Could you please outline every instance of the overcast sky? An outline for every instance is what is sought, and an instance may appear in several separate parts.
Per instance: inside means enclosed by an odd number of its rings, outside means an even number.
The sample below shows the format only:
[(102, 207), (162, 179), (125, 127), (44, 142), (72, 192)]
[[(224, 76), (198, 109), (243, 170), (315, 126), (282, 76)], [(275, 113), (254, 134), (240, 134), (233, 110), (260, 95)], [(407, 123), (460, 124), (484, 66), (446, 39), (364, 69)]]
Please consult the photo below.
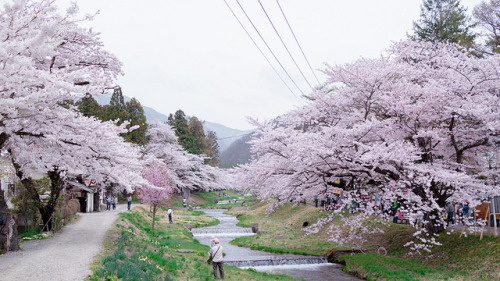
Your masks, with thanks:
[[(281, 69), (253, 29), (235, 0), (227, 0), (229, 4), (294, 93), (287, 88), (268, 64), (233, 16), (223, 0), (77, 0), (81, 14), (101, 11), (92, 24), (93, 29), (100, 32), (105, 46), (123, 62), (125, 75), (118, 80), (125, 95), (136, 98), (143, 104), (165, 114), (181, 109), (188, 115), (238, 129), (251, 129), (246, 119), (247, 115), (261, 120), (273, 118), (302, 104), (300, 93)], [(411, 31), (413, 21), (419, 18), (421, 0), (279, 0), (281, 6), (312, 67), (321, 82), (325, 78), (320, 71), (326, 62), (331, 65), (346, 63), (361, 57), (377, 57), (393, 42), (406, 38), (406, 33)], [(297, 85), (306, 95), (311, 89), (286, 52), (261, 8), (257, 0), (240, 0), (241, 5)], [(314, 86), (317, 82), (297, 46), (275, 0), (260, 0), (308, 81)], [(462, 4), (471, 10), (480, 0), (463, 0)], [(67, 7), (69, 0), (59, 0), (59, 6)]]

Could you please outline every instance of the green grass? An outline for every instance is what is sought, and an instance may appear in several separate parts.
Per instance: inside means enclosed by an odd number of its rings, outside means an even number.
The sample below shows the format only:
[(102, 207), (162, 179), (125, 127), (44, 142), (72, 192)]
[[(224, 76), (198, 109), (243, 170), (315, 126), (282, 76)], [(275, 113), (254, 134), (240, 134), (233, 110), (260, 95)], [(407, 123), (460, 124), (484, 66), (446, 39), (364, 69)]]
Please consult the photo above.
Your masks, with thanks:
[[(225, 190), (223, 191), (205, 192), (197, 193), (194, 194), (205, 200), (209, 201), (213, 201), (218, 200), (218, 201), (231, 199), (231, 200), (240, 198), (245, 196), (241, 193), (233, 190)], [(230, 196), (228, 197), (219, 197), (219, 192), (221, 195), (225, 193)]]
[(279, 253), (288, 253), (300, 255), (314, 255), (318, 256), (318, 254), (304, 251), (299, 251), (293, 250), (274, 247), (269, 246), (257, 245), (256, 245), (252, 243), (253, 237), (251, 236), (242, 236), (244, 237), (239, 237), (231, 241), (230, 243), (234, 245), (252, 245), (249, 247), (253, 250), (259, 250), (268, 252)]
[[(409, 255), (410, 249), (402, 245), (413, 239), (413, 228), (407, 225), (390, 223), (386, 225), (382, 225), (375, 219), (365, 224), (372, 226), (377, 225), (384, 229), (386, 233), (366, 236), (367, 241), (362, 247), (371, 253), (343, 257), (346, 266), (344, 270), (369, 280), (500, 280), (500, 237), (491, 237), (485, 236), (482, 241), (472, 235), (465, 237), (459, 238), (459, 234), (453, 233), (449, 235), (443, 233), (436, 239), (443, 245), (434, 247), (431, 253), (424, 252), (420, 255)], [(263, 203), (258, 203), (250, 210), (231, 210), (226, 213), (237, 215), (239, 220), (238, 226), (250, 227), (254, 223), (260, 223), (261, 234), (234, 239), (231, 243), (237, 245), (265, 251), (281, 253), (297, 253), (313, 255), (324, 255), (327, 251), (337, 249), (351, 249), (352, 245), (339, 246), (332, 242), (328, 241), (329, 235), (324, 229), (316, 234), (305, 236), (302, 226), (304, 222), (313, 223), (319, 218), (329, 214), (316, 208), (303, 205), (299, 206), (287, 204), (268, 216), (264, 213), (268, 205)], [(380, 256), (372, 253), (378, 246), (384, 246), (388, 252), (387, 256)], [(331, 222), (339, 228), (338, 219)], [(352, 235), (346, 231), (345, 235)]]
[(25, 238), (32, 237), (40, 233), (41, 232), (41, 228), (39, 227), (37, 227), (33, 229), (32, 230), (28, 229), (23, 232), (20, 235), (19, 233), (19, 238)]
[(267, 217), (265, 211), (268, 205), (263, 203), (258, 203), (249, 211), (231, 210), (227, 212), (228, 214), (237, 215), (239, 221), (238, 226), (249, 227), (254, 223), (259, 223), (260, 227), (261, 233), (257, 235), (237, 238), (230, 243), (235, 245), (249, 247), (253, 249), (258, 249), (280, 253), (290, 253), (314, 255), (325, 255), (328, 250), (338, 247), (335, 243), (328, 241), (328, 237), (324, 231), (316, 235), (305, 236), (303, 230), (302, 226), (304, 222), (313, 223), (319, 218), (327, 216), (329, 214), (319, 209), (305, 206), (293, 206), (293, 204), (287, 204), (274, 213)]
[(448, 280), (457, 276), (457, 273), (450, 269), (444, 270), (441, 268), (432, 268), (415, 261), (400, 259), (388, 256), (382, 256), (374, 254), (359, 254), (352, 256), (344, 256), (343, 258), (346, 263), (345, 271), (354, 273), (358, 276), (370, 280), (420, 280), (424, 279), (429, 280)]
[[(165, 211), (160, 209), (158, 215), (161, 219), (156, 225), (155, 232), (151, 230), (151, 217), (145, 208), (139, 206), (130, 212), (122, 213), (112, 229), (108, 232), (105, 244), (105, 251), (101, 258), (92, 265), (91, 269), (93, 273), (86, 278), (93, 281), (102, 280), (213, 280), (212, 266), (206, 264), (207, 254), (209, 247), (201, 244), (192, 238), (188, 231), (183, 225), (187, 222), (201, 226), (207, 226), (213, 224), (216, 220), (202, 215), (202, 212), (186, 210), (174, 210), (174, 224), (168, 224), (168, 220), (164, 218)], [(252, 280), (296, 280), (286, 275), (272, 275), (251, 270), (244, 270), (230, 266), (224, 266), (227, 280), (247, 281)]]
[[(240, 192), (232, 190), (228, 190), (224, 191), (218, 192), (194, 193), (193, 195), (198, 197), (204, 201), (207, 201), (201, 204), (201, 208), (212, 209), (229, 209), (233, 207), (242, 207), (241, 202), (245, 200), (254, 200), (257, 198), (250, 196), (244, 196), (244, 194)], [(238, 200), (241, 201), (237, 203), (217, 204), (218, 201), (224, 201), (229, 199), (234, 200)], [(230, 197), (219, 197), (219, 193), (221, 194), (226, 193)], [(250, 203), (246, 203), (246, 206), (250, 206), (253, 202), (248, 202)], [(244, 199), (238, 199), (242, 197)]]

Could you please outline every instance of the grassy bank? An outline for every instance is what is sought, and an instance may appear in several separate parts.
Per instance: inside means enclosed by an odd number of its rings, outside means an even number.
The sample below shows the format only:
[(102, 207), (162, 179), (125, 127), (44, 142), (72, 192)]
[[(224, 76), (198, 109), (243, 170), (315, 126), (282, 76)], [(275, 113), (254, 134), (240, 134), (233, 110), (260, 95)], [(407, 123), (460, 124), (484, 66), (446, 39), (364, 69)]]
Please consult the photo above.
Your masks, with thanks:
[(479, 240), (479, 235), (476, 237), (472, 236), (459, 238), (459, 233), (449, 235), (445, 234), (436, 239), (444, 245), (432, 248), (432, 253), (428, 253), (424, 255), (411, 257), (407, 255), (407, 250), (403, 249), (399, 251), (392, 252), (386, 257), (369, 254), (342, 257), (346, 263), (345, 271), (356, 273), (358, 276), (372, 280), (380, 280), (384, 279), (389, 280), (500, 280), (500, 239), (493, 237), (484, 237), (483, 240)]
[[(362, 247), (369, 250), (375, 249), (379, 246), (384, 246), (388, 252), (387, 256), (382, 256), (371, 253), (342, 257), (347, 266), (343, 269), (360, 277), (370, 280), (500, 280), (500, 237), (484, 237), (482, 241), (472, 235), (458, 239), (459, 233), (441, 234), (437, 240), (444, 245), (433, 248), (432, 253), (426, 253), (412, 256), (408, 254), (409, 249), (403, 246), (407, 242), (412, 239), (413, 229), (407, 225), (391, 223), (384, 227), (385, 234), (371, 235)], [(258, 203), (250, 210), (229, 211), (230, 214), (237, 215), (240, 221), (239, 225), (249, 227), (254, 223), (259, 223), (261, 234), (248, 237), (242, 237), (232, 241), (233, 244), (271, 252), (290, 253), (301, 253), (315, 255), (325, 255), (327, 251), (335, 249), (351, 249), (352, 245), (340, 246), (328, 241), (328, 233), (324, 230), (309, 236), (304, 235), (303, 226), (316, 222), (318, 218), (326, 216), (327, 213), (317, 208), (301, 205), (302, 206), (285, 205), (267, 218), (265, 212), (268, 204)], [(338, 223), (334, 219), (333, 224)]]
[[(174, 224), (169, 224), (165, 209), (160, 209), (157, 215), (159, 219), (156, 223), (155, 232), (151, 231), (151, 217), (148, 212), (148, 206), (138, 206), (129, 212), (121, 214), (114, 227), (107, 233), (105, 241), (105, 249), (101, 257), (91, 266), (92, 274), (86, 279), (95, 281), (100, 280), (213, 280), (212, 266), (206, 263), (208, 247), (193, 239), (184, 224), (201, 227), (219, 223), (210, 217), (202, 216), (202, 212), (179, 209), (174, 209)], [(242, 270), (236, 267), (224, 266), (227, 280), (296, 280), (287, 276), (281, 275), (271, 275), (264, 273), (259, 273), (252, 270)]]
[[(195, 193), (191, 195), (194, 201), (198, 203), (198, 207), (210, 209), (227, 209), (242, 206), (242, 201), (248, 201), (244, 206), (251, 206), (254, 200), (255, 202), (257, 198), (250, 196), (246, 196), (242, 193), (237, 191), (231, 190), (227, 190), (220, 192), (211, 192)], [(230, 199), (234, 202), (238, 201), (238, 203), (234, 203), (218, 204), (218, 201), (225, 201)], [(225, 193), (227, 197), (221, 196)]]
[[(306, 236), (303, 230), (304, 226), (310, 225), (314, 223), (320, 218), (326, 217), (330, 213), (320, 210), (322, 209), (303, 205), (299, 206), (294, 206), (290, 203), (280, 208), (269, 216), (265, 216), (268, 205), (264, 203), (258, 203), (249, 210), (231, 210), (227, 213), (238, 216), (239, 221), (238, 226), (249, 227), (254, 223), (260, 223), (260, 235), (237, 238), (231, 242), (236, 245), (249, 247), (253, 249), (265, 250), (273, 252), (315, 255), (325, 255), (328, 250), (340, 248), (337, 244), (328, 240), (329, 236), (325, 229), (320, 231), (316, 234)], [(397, 246), (402, 245), (408, 241), (408, 236), (412, 231), (408, 226), (399, 224), (390, 227), (382, 226), (390, 238), (389, 242), (381, 237), (371, 237), (368, 243), (364, 244), (364, 248), (375, 249), (379, 246), (390, 248)], [(351, 244), (341, 248), (352, 248)]]

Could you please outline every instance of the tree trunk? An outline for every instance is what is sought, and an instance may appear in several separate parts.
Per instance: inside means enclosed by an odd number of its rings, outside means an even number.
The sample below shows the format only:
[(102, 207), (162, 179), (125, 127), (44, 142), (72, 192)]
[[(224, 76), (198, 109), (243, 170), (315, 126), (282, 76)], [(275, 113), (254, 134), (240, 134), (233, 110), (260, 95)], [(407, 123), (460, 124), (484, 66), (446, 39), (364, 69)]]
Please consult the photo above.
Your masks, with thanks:
[(425, 229), (427, 230), (429, 234), (437, 234), (443, 231), (444, 231), (444, 223), (441, 217), (439, 216), (441, 215), (438, 211), (434, 209), (429, 213), (426, 214), (424, 218), (427, 222), (426, 226), (425, 224)]
[(55, 211), (61, 191), (62, 191), (64, 182), (60, 175), (60, 171), (56, 168), (53, 170), (47, 173), (51, 181), (49, 200), (45, 206), (41, 205), (39, 209), (41, 214), (43, 223), (48, 226), (47, 230), (52, 230), (52, 226), (50, 220)]
[(23, 185), (29, 193), (32, 199), (38, 207), (43, 223), (47, 230), (51, 230), (52, 226), (50, 222), (51, 217), (55, 210), (61, 192), (63, 188), (63, 184), (64, 182), (60, 175), (61, 171), (55, 168), (47, 173), (51, 182), (50, 189), (49, 197), (47, 203), (44, 205), (38, 192), (36, 185), (31, 178), (25, 177), (18, 164), (13, 160), (12, 161), (13, 165), (16, 171), (16, 174), (21, 181)]
[[(9, 137), (9, 135), (7, 133), (3, 132), (0, 135), (0, 150), (1, 150)], [(1, 125), (1, 121), (0, 123)]]
[(94, 207), (94, 211), (100, 211), (100, 196), (101, 190), (100, 186), (98, 189), (97, 186), (94, 195), (94, 201), (93, 203)]
[(15, 219), (13, 215), (9, 211), (4, 195), (4, 191), (2, 190), (0, 185), (0, 254), (10, 251), (18, 251), (19, 249), (18, 239), (17, 224)]
[[(429, 206), (430, 198), (432, 196), (438, 205), (442, 208), (446, 205), (446, 201), (450, 196), (447, 187), (433, 181), (429, 191), (424, 188), (420, 185), (414, 185), (412, 188), (414, 193), (422, 199), (420, 200)], [(424, 226), (429, 234), (438, 234), (444, 230), (444, 223), (441, 217), (441, 212), (437, 209), (433, 209), (432, 211), (424, 213), (424, 220), (428, 222)], [(428, 191), (430, 194), (427, 194)]]
[(52, 209), (52, 211), (44, 206), (40, 206), (42, 207), (39, 207), (39, 210), (43, 224), (44, 228), (44, 230), (48, 230), (46, 231), (52, 230), (52, 226), (51, 219), (53, 211)]
[(154, 232), (155, 221), (155, 217), (157, 209), (157, 206), (151, 206), (153, 207), (153, 211), (152, 218), (153, 218), (152, 223), (152, 231)]

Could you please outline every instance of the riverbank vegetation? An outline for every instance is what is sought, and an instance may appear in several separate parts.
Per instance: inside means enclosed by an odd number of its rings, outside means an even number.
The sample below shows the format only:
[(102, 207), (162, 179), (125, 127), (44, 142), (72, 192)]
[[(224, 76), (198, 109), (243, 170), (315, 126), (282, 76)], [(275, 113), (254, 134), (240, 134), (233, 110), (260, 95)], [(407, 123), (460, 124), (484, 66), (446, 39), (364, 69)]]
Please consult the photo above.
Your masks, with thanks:
[[(237, 208), (243, 205), (250, 206), (257, 201), (255, 197), (251, 195), (247, 194), (243, 194), (242, 192), (231, 190), (225, 190), (221, 192), (204, 192), (194, 193), (192, 196), (193, 201), (201, 208), (212, 209), (224, 209)], [(231, 203), (227, 202), (224, 204), (219, 204), (219, 201), (228, 201), (231, 200)]]
[[(217, 220), (203, 215), (203, 212), (184, 209), (174, 209), (174, 223), (169, 225), (166, 209), (162, 208), (158, 210), (156, 226), (154, 233), (151, 228), (151, 222), (152, 218), (146, 205), (141, 205), (126, 213), (122, 213), (113, 228), (108, 231), (105, 241), (105, 250), (99, 259), (95, 261), (91, 268), (92, 274), (86, 279), (94, 281), (101, 280), (213, 280), (212, 266), (206, 263), (209, 247), (201, 244), (193, 238), (185, 225), (202, 227), (218, 224)], [(288, 276), (260, 273), (253, 270), (244, 270), (225, 265), (226, 280), (296, 280)]]
[[(434, 247), (431, 253), (425, 252), (411, 256), (409, 247), (403, 247), (407, 242), (412, 240), (414, 230), (410, 225), (389, 223), (385, 225), (381, 224), (385, 232), (377, 235), (371, 234), (361, 248), (367, 253), (344, 256), (337, 260), (346, 264), (344, 270), (350, 273), (369, 280), (500, 280), (500, 268), (498, 262), (500, 258), (500, 237), (485, 237), (481, 241), (478, 236), (470, 235), (460, 238), (457, 232), (442, 233), (436, 240), (443, 245)], [(240, 221), (238, 225), (248, 227), (255, 223), (259, 223), (259, 235), (238, 238), (232, 241), (233, 244), (271, 252), (317, 255), (326, 255), (328, 250), (344, 249), (348, 252), (353, 248), (357, 249), (359, 245), (346, 245), (340, 246), (328, 240), (328, 234), (326, 228), (315, 234), (305, 235), (304, 226), (313, 224), (320, 218), (325, 217), (329, 214), (319, 208), (304, 205), (294, 206), (290, 202), (266, 217), (267, 204), (261, 202), (248, 210), (229, 210), (229, 214), (237, 215)], [(381, 246), (387, 248), (387, 256), (377, 255), (375, 250)], [(334, 220), (332, 224), (339, 223)], [(372, 223), (377, 223), (375, 219)]]

